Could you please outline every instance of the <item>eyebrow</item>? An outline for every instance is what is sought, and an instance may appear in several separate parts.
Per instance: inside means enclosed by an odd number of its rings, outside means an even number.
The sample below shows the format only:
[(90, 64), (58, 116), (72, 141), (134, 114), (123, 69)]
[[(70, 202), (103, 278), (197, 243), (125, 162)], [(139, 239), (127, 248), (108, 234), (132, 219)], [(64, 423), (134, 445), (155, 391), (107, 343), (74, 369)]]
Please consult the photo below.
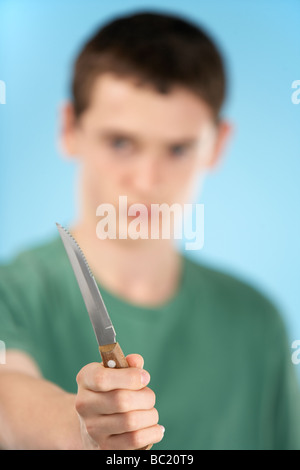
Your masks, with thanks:
[[(116, 137), (120, 137), (128, 139), (137, 142), (140, 140), (136, 135), (130, 132), (119, 129), (105, 129), (107, 130), (102, 130), (97, 132), (98, 136), (106, 140), (108, 140)], [(184, 137), (186, 138), (170, 140), (165, 142), (166, 146), (172, 147), (173, 146), (180, 145), (191, 146), (196, 145), (199, 141), (199, 137), (198, 139), (194, 137)]]

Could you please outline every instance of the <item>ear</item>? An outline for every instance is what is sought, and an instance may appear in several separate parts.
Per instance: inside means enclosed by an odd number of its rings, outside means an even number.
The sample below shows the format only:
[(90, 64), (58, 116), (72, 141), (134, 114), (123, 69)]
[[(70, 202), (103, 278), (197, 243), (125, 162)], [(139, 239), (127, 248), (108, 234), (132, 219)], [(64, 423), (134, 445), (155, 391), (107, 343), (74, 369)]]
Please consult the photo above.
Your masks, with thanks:
[(73, 157), (77, 156), (76, 130), (76, 119), (73, 104), (68, 101), (61, 105), (60, 112), (60, 132), (58, 145), (61, 152), (65, 155), (69, 157)]
[(227, 145), (230, 138), (233, 132), (233, 125), (229, 121), (225, 120), (221, 120), (217, 125), (215, 140), (212, 151), (211, 156), (207, 165), (207, 169), (215, 169), (220, 164), (221, 158), (225, 152), (226, 145)]

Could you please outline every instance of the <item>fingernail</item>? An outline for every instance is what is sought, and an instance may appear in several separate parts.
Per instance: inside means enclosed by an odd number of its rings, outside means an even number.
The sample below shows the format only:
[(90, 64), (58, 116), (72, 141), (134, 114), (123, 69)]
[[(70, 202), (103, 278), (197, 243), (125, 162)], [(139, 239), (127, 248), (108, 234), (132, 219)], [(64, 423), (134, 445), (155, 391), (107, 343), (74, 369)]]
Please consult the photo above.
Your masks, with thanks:
[(150, 380), (150, 376), (148, 372), (146, 371), (142, 371), (141, 376), (141, 380), (142, 384), (146, 385), (148, 384)]
[(165, 427), (162, 425), (160, 425), (160, 426), (164, 435), (165, 432)]

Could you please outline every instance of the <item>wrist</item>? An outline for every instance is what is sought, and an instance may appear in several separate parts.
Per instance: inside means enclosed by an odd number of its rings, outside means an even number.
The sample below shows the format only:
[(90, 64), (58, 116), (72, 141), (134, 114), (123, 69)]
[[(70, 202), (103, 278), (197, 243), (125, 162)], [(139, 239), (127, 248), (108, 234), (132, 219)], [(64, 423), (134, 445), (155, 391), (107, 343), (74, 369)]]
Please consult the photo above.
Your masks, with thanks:
[(66, 393), (64, 398), (65, 422), (60, 438), (58, 441), (58, 450), (83, 450), (84, 448), (81, 435), (80, 424), (79, 417), (75, 408), (75, 403), (76, 395), (74, 394)]

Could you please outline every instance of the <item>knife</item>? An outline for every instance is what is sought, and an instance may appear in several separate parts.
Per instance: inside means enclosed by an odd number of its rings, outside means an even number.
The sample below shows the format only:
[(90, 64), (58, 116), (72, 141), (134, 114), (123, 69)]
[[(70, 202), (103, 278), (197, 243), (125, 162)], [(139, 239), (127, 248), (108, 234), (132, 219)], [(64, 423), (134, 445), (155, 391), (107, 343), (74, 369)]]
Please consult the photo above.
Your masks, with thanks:
[[(67, 229), (56, 223), (60, 235), (67, 254), (76, 278), (87, 310), (96, 336), (104, 367), (113, 368), (125, 368), (129, 367), (122, 350), (116, 339), (116, 333), (108, 313), (95, 279), (83, 253), (77, 242)], [(152, 446), (151, 444), (139, 450), (149, 450)]]

